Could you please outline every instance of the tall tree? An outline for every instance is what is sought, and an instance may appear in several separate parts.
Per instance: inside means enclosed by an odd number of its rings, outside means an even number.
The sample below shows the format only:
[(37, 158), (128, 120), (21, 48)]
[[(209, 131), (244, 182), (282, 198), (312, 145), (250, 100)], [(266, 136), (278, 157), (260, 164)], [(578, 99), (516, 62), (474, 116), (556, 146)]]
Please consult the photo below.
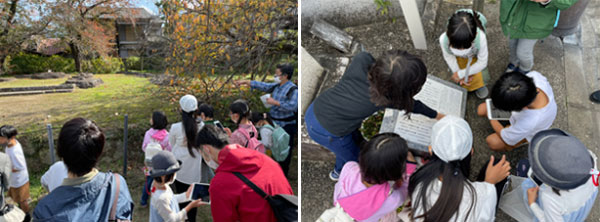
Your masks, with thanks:
[(45, 0), (0, 0), (0, 73), (4, 73), (3, 66), (4, 62), (9, 55), (22, 50), (21, 46), (30, 39), (31, 36), (44, 34), (51, 21), (52, 17), (48, 15), (45, 9), (47, 5)]
[(234, 76), (247, 73), (263, 75), (278, 62), (285, 58), (297, 58), (297, 0), (164, 0), (161, 5), (162, 13), (165, 17), (166, 22), (165, 27), (170, 44), (170, 52), (167, 58), (168, 71), (177, 75), (199, 77), (205, 90), (204, 100), (209, 100), (215, 95), (221, 94), (226, 85)]
[(132, 19), (132, 15), (125, 13), (120, 13), (122, 9), (131, 6), (131, 0), (56, 0), (52, 7), (52, 11), (57, 27), (56, 31), (61, 39), (69, 45), (71, 53), (75, 63), (75, 67), (78, 72), (82, 72), (82, 59), (97, 56), (106, 56), (114, 50), (114, 43), (110, 40), (114, 40), (116, 35), (115, 23), (115, 19)]

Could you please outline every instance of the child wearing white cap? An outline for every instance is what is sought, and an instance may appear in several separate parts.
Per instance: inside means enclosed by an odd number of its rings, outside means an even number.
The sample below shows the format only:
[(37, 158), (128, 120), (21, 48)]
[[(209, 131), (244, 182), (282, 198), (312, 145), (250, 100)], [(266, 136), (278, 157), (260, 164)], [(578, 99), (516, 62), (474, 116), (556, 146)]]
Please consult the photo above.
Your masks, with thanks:
[(471, 182), (468, 178), (470, 171), (470, 163), (472, 151), (472, 132), (467, 122), (460, 118), (452, 116), (447, 116), (433, 125), (430, 150), (432, 157), (428, 163), (419, 169), (411, 176), (408, 189), (412, 203), (412, 215), (415, 221), (494, 221), (497, 198), (497, 192), (494, 185), (502, 181), (509, 175), (510, 165), (504, 155), (498, 163), (494, 165), (494, 157), (492, 156), (485, 172), (485, 180), (481, 182)]

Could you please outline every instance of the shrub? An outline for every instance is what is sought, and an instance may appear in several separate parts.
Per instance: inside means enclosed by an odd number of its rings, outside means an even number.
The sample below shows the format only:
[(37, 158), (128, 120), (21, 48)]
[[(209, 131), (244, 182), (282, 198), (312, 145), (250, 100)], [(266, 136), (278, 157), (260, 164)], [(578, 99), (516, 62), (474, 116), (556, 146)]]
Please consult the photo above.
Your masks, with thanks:
[(160, 71), (164, 70), (165, 64), (164, 58), (158, 57), (146, 57), (142, 58), (134, 56), (130, 56), (132, 57), (128, 57), (125, 61), (125, 65), (126, 65), (128, 69), (133, 70), (141, 71), (143, 70)]
[[(9, 69), (11, 74), (30, 74), (44, 72), (51, 70), (57, 72), (64, 72), (68, 73), (76, 71), (73, 59), (55, 55), (49, 57), (26, 53), (22, 52), (11, 57), (9, 63)], [(114, 57), (109, 57), (105, 58), (98, 58), (90, 60), (82, 60), (82, 69), (84, 72), (101, 73), (117, 73), (122, 69), (123, 64), (120, 58)]]
[(98, 58), (90, 60), (84, 60), (82, 65), (82, 70), (85, 72), (89, 72), (97, 74), (110, 74), (119, 72), (122, 68), (123, 64), (120, 58), (114, 57), (108, 57), (106, 58)]

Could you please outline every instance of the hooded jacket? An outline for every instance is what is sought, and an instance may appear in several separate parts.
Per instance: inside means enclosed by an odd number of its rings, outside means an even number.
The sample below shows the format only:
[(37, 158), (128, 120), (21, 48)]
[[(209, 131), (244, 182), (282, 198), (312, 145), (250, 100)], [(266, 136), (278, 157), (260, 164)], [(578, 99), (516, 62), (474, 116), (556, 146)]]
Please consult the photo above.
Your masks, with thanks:
[(237, 172), (241, 173), (265, 192), (270, 195), (281, 194), (293, 194), (291, 187), (278, 164), (266, 155), (254, 150), (247, 149), (237, 144), (229, 144), (220, 151), (218, 156), (220, 164), (216, 171), (216, 175), (211, 181), (209, 190), (211, 202), (211, 210), (214, 222), (225, 221), (277, 221), (267, 201), (261, 197), (241, 180), (232, 173)]
[(156, 140), (162, 146), (163, 150), (172, 151), (171, 145), (170, 145), (168, 137), (169, 133), (165, 129), (159, 130), (155, 130), (157, 129), (150, 128), (150, 129), (146, 131), (143, 142), (142, 147), (142, 148), (144, 152), (146, 147), (152, 140), (152, 139)]
[(119, 196), (117, 201), (116, 214), (116, 219), (127, 220), (131, 220), (133, 212), (133, 203), (125, 179), (121, 176), (114, 177), (113, 173), (108, 173), (98, 172), (90, 181), (77, 185), (63, 185), (56, 188), (45, 197), (39, 201), (33, 212), (33, 221), (108, 221), (110, 212), (114, 201), (116, 190), (116, 179), (120, 180)]
[(528, 39), (541, 39), (549, 36), (552, 32), (556, 23), (560, 16), (558, 11), (567, 9), (578, 0), (550, 0), (546, 5), (528, 0), (501, 0), (500, 9), (500, 21), (502, 28), (504, 34), (512, 39), (517, 39), (521, 38)]

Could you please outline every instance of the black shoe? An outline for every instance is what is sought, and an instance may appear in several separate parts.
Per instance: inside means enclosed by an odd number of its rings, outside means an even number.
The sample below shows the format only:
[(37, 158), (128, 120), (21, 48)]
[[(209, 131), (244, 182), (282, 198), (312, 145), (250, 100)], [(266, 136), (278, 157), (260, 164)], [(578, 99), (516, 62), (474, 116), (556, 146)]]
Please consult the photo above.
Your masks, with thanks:
[(590, 100), (595, 103), (600, 103), (600, 90), (593, 92), (590, 96)]

